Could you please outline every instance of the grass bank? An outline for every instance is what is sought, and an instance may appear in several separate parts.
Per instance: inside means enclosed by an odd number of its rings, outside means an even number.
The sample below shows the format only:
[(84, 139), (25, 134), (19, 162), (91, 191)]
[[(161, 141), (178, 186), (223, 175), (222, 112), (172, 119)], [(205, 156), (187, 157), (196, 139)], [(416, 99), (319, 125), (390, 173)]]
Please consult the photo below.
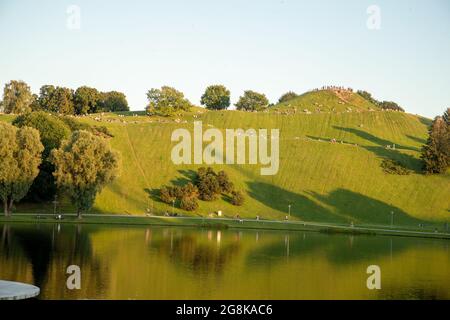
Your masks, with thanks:
[(56, 219), (54, 215), (48, 214), (44, 215), (28, 214), (17, 214), (10, 217), (0, 217), (0, 224), (11, 223), (30, 223), (91, 224), (108, 225), (115, 226), (119, 225), (124, 226), (136, 225), (147, 226), (166, 226), (189, 227), (195, 227), (211, 229), (250, 229), (273, 230), (296, 231), (310, 231), (331, 234), (374, 235), (383, 235), (427, 238), (450, 239), (450, 232), (444, 228), (439, 229), (416, 229), (396, 226), (356, 225), (317, 223), (293, 221), (259, 220), (223, 218), (189, 217), (142, 216), (122, 215), (84, 215), (82, 219), (78, 219), (75, 215), (63, 215), (61, 220)]

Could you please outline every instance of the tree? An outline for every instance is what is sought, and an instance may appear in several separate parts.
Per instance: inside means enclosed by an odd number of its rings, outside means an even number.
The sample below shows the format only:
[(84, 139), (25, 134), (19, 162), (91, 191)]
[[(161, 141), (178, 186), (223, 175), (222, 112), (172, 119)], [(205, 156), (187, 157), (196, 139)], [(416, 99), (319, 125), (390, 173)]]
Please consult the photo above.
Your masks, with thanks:
[(117, 91), (113, 91), (104, 93), (103, 94), (102, 110), (108, 112), (112, 112), (129, 111), (129, 108), (127, 100), (125, 94), (122, 93)]
[(20, 128), (25, 127), (31, 127), (37, 129), (40, 134), (40, 140), (44, 147), (44, 150), (42, 154), (42, 161), (39, 167), (39, 173), (29, 190), (27, 197), (27, 199), (35, 201), (47, 201), (53, 199), (56, 193), (56, 188), (53, 173), (55, 169), (48, 158), (52, 149), (60, 147), (61, 142), (69, 137), (71, 132), (68, 126), (58, 117), (39, 111), (41, 112), (34, 112), (19, 116), (13, 122), (14, 125)]
[(47, 111), (62, 114), (74, 114), (75, 110), (74, 103), (74, 94), (72, 89), (68, 88), (60, 87), (56, 87), (52, 85), (45, 85), (40, 88), (39, 103), (41, 109)]
[(147, 113), (156, 113), (162, 115), (167, 116), (179, 111), (190, 111), (191, 104), (188, 100), (184, 98), (184, 94), (171, 87), (164, 86), (160, 89), (153, 88), (148, 91), (147, 96), (149, 103), (146, 109)]
[(445, 122), (448, 128), (450, 125), (450, 108), (447, 108), (443, 115), (443, 119)]
[(445, 172), (448, 167), (450, 163), (450, 137), (448, 125), (447, 125), (442, 117), (436, 117), (433, 122), (429, 131), (429, 137), (426, 144), (423, 148), (421, 157), (424, 162), (424, 171), (429, 174), (436, 174)]
[(3, 97), (2, 108), (5, 113), (9, 113), (18, 114), (29, 112), (31, 111), (31, 105), (33, 101), (33, 96), (31, 92), (30, 88), (25, 82), (13, 80), (6, 84), (4, 88)]
[(205, 91), (201, 98), (201, 104), (206, 106), (207, 109), (216, 110), (220, 110), (227, 109), (230, 105), (230, 92), (225, 86), (221, 85), (210, 85)]
[(404, 109), (397, 104), (397, 103), (390, 101), (383, 101), (378, 103), (381, 109), (388, 110), (393, 110), (397, 111), (404, 112)]
[(96, 136), (86, 131), (75, 131), (69, 139), (63, 142), (60, 148), (52, 151), (51, 156), (51, 161), (55, 166), (55, 170), (54, 174), (58, 188), (67, 193), (76, 206), (78, 218), (82, 219), (82, 212), (88, 210), (93, 206), (97, 193), (101, 191), (105, 185), (113, 181), (118, 174), (119, 162), (119, 155), (114, 151), (112, 151), (106, 140)]
[(300, 96), (294, 92), (290, 91), (281, 96), (278, 101), (279, 103), (283, 103), (289, 101), (298, 97)]
[(250, 90), (246, 91), (245, 91), (243, 96), (241, 96), (239, 100), (236, 104), (237, 110), (252, 111), (259, 111), (266, 108), (269, 104), (269, 102), (265, 95)]
[(101, 107), (102, 101), (102, 95), (97, 89), (85, 86), (82, 86), (77, 89), (74, 94), (74, 105), (76, 114), (85, 114), (98, 112)]
[(39, 132), (35, 129), (28, 127), (21, 128), (19, 129), (7, 123), (0, 123), (0, 196), (3, 202), (5, 216), (9, 216), (14, 202), (20, 201), (27, 193), (33, 181), (39, 173), (39, 166), (41, 162), (41, 154), (43, 150), (43, 146), (40, 141)]

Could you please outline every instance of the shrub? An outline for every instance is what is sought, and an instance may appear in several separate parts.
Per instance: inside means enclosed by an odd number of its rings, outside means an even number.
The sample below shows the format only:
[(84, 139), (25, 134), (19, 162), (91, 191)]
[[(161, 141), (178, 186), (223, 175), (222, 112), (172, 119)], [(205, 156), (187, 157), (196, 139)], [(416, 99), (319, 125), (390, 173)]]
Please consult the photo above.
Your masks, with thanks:
[(199, 206), (196, 198), (194, 197), (184, 197), (181, 199), (180, 208), (187, 211), (195, 211)]
[(160, 193), (160, 198), (164, 203), (171, 204), (176, 200), (175, 191), (174, 193), (174, 188), (167, 186), (165, 186), (161, 188)]
[(283, 103), (289, 101), (298, 97), (300, 96), (294, 92), (290, 91), (281, 96), (278, 101), (279, 103)]
[(231, 196), (231, 203), (236, 206), (242, 206), (244, 202), (244, 198), (243, 194), (239, 191), (232, 191)]

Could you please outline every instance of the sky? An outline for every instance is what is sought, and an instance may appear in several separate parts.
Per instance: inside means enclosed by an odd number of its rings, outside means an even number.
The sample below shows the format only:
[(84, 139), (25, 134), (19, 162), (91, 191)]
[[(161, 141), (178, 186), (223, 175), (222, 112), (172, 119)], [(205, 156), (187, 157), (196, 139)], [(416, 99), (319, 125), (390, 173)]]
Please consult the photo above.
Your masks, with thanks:
[(36, 94), (42, 85), (50, 84), (74, 88), (85, 85), (104, 91), (117, 90), (125, 93), (132, 110), (143, 110), (147, 104), (146, 93), (149, 89), (169, 85), (183, 92), (190, 101), (197, 105), (206, 87), (211, 84), (223, 84), (231, 90), (233, 104), (246, 89), (264, 93), (274, 103), (284, 93), (290, 90), (300, 93), (325, 85), (337, 85), (367, 90), (380, 100), (390, 100), (398, 103), (410, 113), (423, 115), (431, 118), (442, 113), (450, 104), (450, 0), (370, 0), (317, 0), (313, 1), (287, 0), (167, 0), (161, 1), (53, 0), (0, 0), (0, 88), (11, 80), (24, 80)]

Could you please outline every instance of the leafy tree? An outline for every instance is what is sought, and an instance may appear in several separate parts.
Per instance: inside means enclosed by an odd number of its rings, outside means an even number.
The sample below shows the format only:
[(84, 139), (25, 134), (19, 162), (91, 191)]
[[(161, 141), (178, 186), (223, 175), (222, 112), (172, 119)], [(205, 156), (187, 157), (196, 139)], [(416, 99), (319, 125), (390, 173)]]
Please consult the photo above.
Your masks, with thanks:
[(45, 85), (40, 88), (39, 103), (41, 109), (47, 111), (62, 114), (74, 114), (75, 109), (73, 99), (74, 101), (74, 94), (72, 89), (68, 88), (60, 87), (56, 87), (52, 85)]
[(449, 129), (447, 125), (442, 117), (436, 117), (433, 122), (429, 131), (429, 137), (426, 144), (423, 148), (421, 157), (424, 162), (424, 169), (425, 173), (432, 174), (436, 174), (445, 172), (448, 167), (450, 163), (450, 138)]
[(164, 86), (160, 89), (156, 89), (154, 88), (148, 91), (147, 96), (149, 103), (146, 109), (147, 113), (156, 113), (162, 115), (167, 116), (179, 111), (190, 111), (191, 103), (185, 98), (183, 93), (171, 87)]
[(225, 86), (221, 85), (212, 85), (207, 88), (201, 98), (201, 104), (206, 106), (208, 110), (209, 109), (214, 110), (218, 110), (227, 109), (230, 105), (230, 92)]
[(242, 206), (244, 203), (244, 198), (243, 194), (239, 191), (232, 191), (231, 196), (231, 203), (236, 206)]
[(160, 189), (160, 198), (163, 202), (168, 204), (172, 204), (177, 198), (175, 194), (175, 190), (173, 187), (167, 186), (165, 186)]
[(70, 128), (58, 117), (51, 115), (42, 111), (40, 111), (18, 116), (13, 122), (13, 126), (14, 125), (21, 128), (24, 127), (31, 127), (37, 129), (39, 132), (41, 141), (44, 147), (43, 157), (46, 158), (50, 155), (51, 150), (55, 148), (59, 148), (62, 140), (67, 139), (70, 135)]
[(450, 108), (447, 108), (443, 115), (443, 119), (445, 122), (448, 128), (450, 125)]
[(75, 114), (85, 114), (98, 112), (100, 110), (102, 102), (102, 95), (97, 89), (85, 86), (82, 86), (77, 89), (74, 94), (74, 98)]
[(231, 193), (234, 187), (233, 183), (229, 180), (228, 174), (224, 171), (220, 171), (217, 175), (216, 178), (218, 182), (220, 187), (220, 191), (223, 193)]
[(60, 148), (52, 151), (51, 156), (52, 163), (56, 166), (54, 174), (57, 186), (68, 194), (77, 208), (78, 219), (82, 217), (82, 212), (90, 209), (93, 205), (97, 193), (101, 191), (105, 185), (113, 181), (118, 174), (119, 162), (119, 156), (116, 152), (112, 151), (106, 140), (96, 136), (86, 131), (75, 131), (69, 139), (63, 142)]
[(379, 103), (380, 108), (386, 110), (392, 110), (404, 112), (404, 109), (397, 104), (397, 103), (390, 101), (383, 101)]
[(269, 102), (265, 95), (249, 90), (250, 91), (245, 91), (243, 96), (241, 96), (239, 100), (236, 104), (237, 110), (252, 111), (259, 111), (265, 109), (269, 104)]
[(279, 103), (283, 103), (294, 99), (300, 96), (294, 92), (290, 91), (281, 96), (278, 101)]
[(40, 134), (40, 140), (44, 147), (44, 150), (42, 154), (42, 161), (39, 167), (39, 173), (28, 192), (27, 199), (35, 201), (47, 201), (53, 199), (56, 192), (55, 180), (53, 174), (55, 168), (48, 158), (52, 149), (60, 147), (61, 142), (69, 137), (71, 132), (68, 126), (58, 117), (40, 111), (26, 114), (18, 117), (13, 121), (13, 124), (18, 127), (31, 127), (37, 129)]
[(2, 108), (5, 113), (9, 113), (18, 114), (29, 112), (31, 111), (31, 105), (33, 101), (33, 96), (31, 92), (30, 88), (25, 82), (13, 80), (5, 85), (3, 95)]
[(14, 202), (20, 201), (27, 193), (33, 181), (38, 174), (41, 161), (41, 155), (43, 147), (40, 141), (39, 133), (35, 128), (25, 127), (19, 129), (7, 123), (0, 123), (0, 196), (3, 202), (5, 216), (9, 216)]
[(113, 91), (104, 93), (103, 94), (102, 110), (109, 112), (129, 111), (129, 108), (127, 100), (125, 94), (116, 91)]

